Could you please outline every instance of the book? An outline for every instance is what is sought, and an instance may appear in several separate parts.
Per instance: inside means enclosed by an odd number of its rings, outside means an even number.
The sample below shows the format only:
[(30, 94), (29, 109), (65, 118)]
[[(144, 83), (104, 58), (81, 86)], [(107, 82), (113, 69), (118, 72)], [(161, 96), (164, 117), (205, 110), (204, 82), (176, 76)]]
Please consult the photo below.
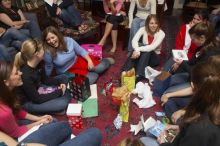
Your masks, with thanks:
[(188, 60), (188, 58), (187, 53), (183, 50), (179, 50), (173, 49), (172, 52), (174, 60), (175, 59), (184, 60)]
[(82, 110), (82, 104), (77, 103), (79, 104), (74, 103), (70, 103), (68, 106), (66, 114), (68, 116), (81, 116)]

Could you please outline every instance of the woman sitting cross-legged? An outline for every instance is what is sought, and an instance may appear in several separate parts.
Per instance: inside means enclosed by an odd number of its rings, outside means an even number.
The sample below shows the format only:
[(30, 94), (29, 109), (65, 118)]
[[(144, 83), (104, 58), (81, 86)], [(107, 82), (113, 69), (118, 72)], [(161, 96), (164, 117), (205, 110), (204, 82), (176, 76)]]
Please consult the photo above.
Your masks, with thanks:
[[(20, 31), (20, 32), (28, 37), (37, 38), (41, 38), (41, 31), (40, 29), (37, 20), (36, 22), (34, 18), (27, 20), (23, 13), (21, 9), (17, 8), (12, 6), (11, 1), (12, 0), (0, 0), (0, 16), (1, 26), (7, 29), (11, 27), (12, 27)], [(35, 17), (35, 15), (30, 15), (33, 17)]]
[(46, 48), (45, 57), (44, 57), (46, 72), (47, 75), (50, 76), (54, 67), (55, 67), (56, 71), (57, 74), (61, 74), (67, 72), (74, 74), (78, 74), (89, 77), (88, 78), (90, 83), (91, 84), (95, 83), (98, 78), (100, 73), (102, 73), (109, 68), (110, 64), (114, 64), (114, 60), (111, 58), (104, 58), (100, 60), (97, 58), (93, 56), (89, 55), (87, 51), (78, 45), (78, 43), (71, 38), (69, 37), (65, 37), (54, 27), (50, 26), (45, 29), (43, 33), (43, 40), (45, 44)]
[[(99, 130), (95, 128), (91, 128), (83, 132), (79, 135), (74, 138), (75, 139), (70, 139), (71, 134), (72, 130), (68, 123), (63, 121), (61, 122), (55, 122), (50, 115), (38, 116), (33, 115), (28, 113), (21, 109), (21, 107), (14, 93), (14, 89), (18, 86), (23, 84), (21, 77), (21, 72), (14, 66), (5, 62), (0, 62), (0, 108), (0, 130), (8, 135), (13, 138), (18, 139), (24, 146), (24, 143), (38, 143), (43, 144), (49, 146), (80, 146), (84, 145), (93, 146), (101, 146), (101, 135)], [(23, 124), (17, 124), (22, 122)], [(31, 123), (29, 124), (24, 124), (25, 123)], [(6, 141), (3, 139), (4, 143)]]
[(48, 78), (42, 70), (40, 63), (43, 59), (44, 55), (44, 50), (41, 42), (33, 39), (25, 41), (22, 45), (21, 52), (17, 53), (16, 57), (14, 62), (17, 68), (21, 70), (23, 74), (21, 75), (23, 83), (17, 90), (17, 93), (22, 100), (22, 102), (24, 109), (31, 113), (36, 113), (40, 114), (45, 113), (56, 113), (63, 112), (67, 107), (70, 100), (70, 94), (66, 90), (66, 85), (68, 82), (68, 78), (64, 75), (60, 75), (52, 78)]
[(85, 32), (88, 27), (88, 26), (82, 23), (82, 19), (80, 13), (74, 6), (73, 1), (69, 0), (62, 0), (60, 3), (59, 0), (53, 0), (53, 2), (52, 6), (46, 3), (46, 6), (49, 12), (52, 17), (59, 17), (64, 23), (67, 27), (76, 27), (79, 31), (79, 33), (85, 33)]
[[(131, 68), (135, 66), (136, 70), (137, 77), (141, 77), (139, 79), (145, 76), (145, 71), (144, 71), (146, 66), (154, 66), (159, 65), (160, 58), (159, 56), (162, 42), (165, 36), (165, 34), (160, 28), (160, 24), (158, 18), (154, 15), (152, 14), (147, 17), (145, 24), (145, 27), (140, 28), (134, 37), (132, 41), (132, 45), (134, 49), (134, 50), (130, 56), (129, 56), (127, 61), (123, 68), (124, 71), (130, 70)], [(139, 42), (141, 38), (141, 45)]]

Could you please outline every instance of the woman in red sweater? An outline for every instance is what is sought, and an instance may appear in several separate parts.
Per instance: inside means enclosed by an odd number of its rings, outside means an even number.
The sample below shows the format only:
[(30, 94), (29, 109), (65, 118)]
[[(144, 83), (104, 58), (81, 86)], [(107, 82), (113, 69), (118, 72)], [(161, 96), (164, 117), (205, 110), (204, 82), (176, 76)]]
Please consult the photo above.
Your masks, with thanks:
[[(188, 59), (191, 59), (195, 53), (197, 48), (198, 48), (194, 42), (192, 42), (189, 32), (189, 29), (193, 27), (195, 25), (202, 22), (205, 23), (207, 22), (209, 18), (207, 17), (209, 16), (207, 11), (203, 10), (202, 10), (195, 12), (195, 13), (192, 19), (189, 23), (183, 24), (180, 28), (179, 32), (177, 33), (175, 45), (175, 49), (182, 50), (183, 50), (187, 53)], [(165, 64), (163, 69), (166, 71), (169, 71), (174, 63), (173, 58), (170, 58)]]

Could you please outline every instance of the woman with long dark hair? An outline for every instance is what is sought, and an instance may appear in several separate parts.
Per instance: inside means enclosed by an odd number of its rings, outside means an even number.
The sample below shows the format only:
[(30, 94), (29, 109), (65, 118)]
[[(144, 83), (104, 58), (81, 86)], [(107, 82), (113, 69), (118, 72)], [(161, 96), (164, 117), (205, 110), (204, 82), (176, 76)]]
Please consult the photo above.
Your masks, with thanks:
[[(74, 145), (75, 146), (86, 145), (88, 144), (92, 146), (97, 146), (101, 145), (101, 136), (99, 130), (95, 128), (91, 128), (81, 133), (80, 135), (73, 139), (69, 139), (72, 132), (71, 128), (67, 122), (55, 122), (50, 115), (38, 116), (32, 115), (21, 109), (19, 102), (14, 93), (14, 89), (19, 86), (23, 84), (21, 77), (22, 73), (14, 66), (5, 62), (0, 61), (0, 66), (0, 123), (0, 130), (10, 136), (16, 139), (20, 142), (29, 143), (39, 143), (44, 144), (50, 146), (70, 146)], [(20, 125), (18, 120), (28, 120), (28, 124)]]
[(98, 58), (88, 54), (88, 52), (80, 46), (79, 45), (76, 41), (69, 37), (64, 37), (55, 27), (49, 26), (44, 30), (43, 35), (43, 39), (45, 46), (46, 51), (45, 52), (45, 57), (44, 57), (46, 73), (49, 77), (51, 75), (53, 68), (55, 68), (57, 74), (61, 74), (67, 72), (73, 74), (79, 74), (88, 77), (90, 84), (91, 84), (95, 83), (101, 73), (102, 73), (110, 67), (110, 64), (114, 63), (114, 60), (111, 58), (102, 58), (100, 61), (99, 58)]

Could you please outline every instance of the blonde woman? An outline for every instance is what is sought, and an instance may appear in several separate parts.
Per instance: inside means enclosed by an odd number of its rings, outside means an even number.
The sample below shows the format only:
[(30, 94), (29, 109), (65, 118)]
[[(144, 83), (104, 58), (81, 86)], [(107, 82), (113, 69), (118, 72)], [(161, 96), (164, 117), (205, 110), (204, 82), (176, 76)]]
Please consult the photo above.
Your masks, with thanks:
[[(149, 14), (156, 14), (156, 0), (131, 0), (128, 16), (129, 16), (129, 23), (130, 33), (128, 45), (128, 51), (131, 52), (134, 50), (132, 46), (132, 40), (134, 36), (139, 29), (140, 28), (144, 26), (144, 23)], [(135, 7), (137, 7), (137, 11), (135, 15), (135, 18), (133, 18), (134, 14)]]
[[(134, 50), (128, 58), (124, 67), (123, 70), (127, 71), (134, 67), (136, 68), (136, 71), (137, 77), (141, 77), (139, 79), (145, 76), (144, 70), (146, 66), (154, 66), (158, 65), (160, 60), (159, 56), (162, 42), (165, 36), (165, 34), (160, 28), (160, 24), (158, 19), (155, 15), (151, 14), (151, 16), (150, 14), (146, 20), (145, 25), (145, 26), (140, 28), (134, 37), (132, 41), (132, 45), (134, 49)], [(141, 44), (139, 43), (140, 38), (141, 40)]]
[(22, 45), (21, 52), (17, 53), (15, 60), (15, 64), (22, 72), (22, 79), (23, 83), (18, 89), (18, 95), (21, 97), (23, 106), (28, 112), (41, 114), (44, 113), (59, 113), (65, 110), (67, 106), (70, 101), (70, 95), (66, 91), (66, 84), (68, 83), (68, 79), (65, 75), (61, 75), (53, 78), (44, 77), (44, 73), (39, 65), (43, 59), (44, 55), (44, 50), (41, 42), (33, 39), (25, 41)]

